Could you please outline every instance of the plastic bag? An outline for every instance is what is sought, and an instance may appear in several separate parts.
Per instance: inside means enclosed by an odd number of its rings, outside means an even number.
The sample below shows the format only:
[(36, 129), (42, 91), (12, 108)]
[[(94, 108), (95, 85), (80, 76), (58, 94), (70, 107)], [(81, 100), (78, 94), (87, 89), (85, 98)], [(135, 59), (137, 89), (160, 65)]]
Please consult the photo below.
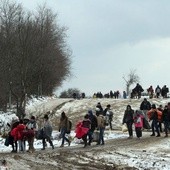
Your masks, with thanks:
[(128, 125), (124, 124), (122, 126), (122, 132), (127, 132), (128, 130), (127, 126)]
[(93, 138), (93, 142), (98, 142), (99, 138), (99, 131), (94, 131), (92, 136)]

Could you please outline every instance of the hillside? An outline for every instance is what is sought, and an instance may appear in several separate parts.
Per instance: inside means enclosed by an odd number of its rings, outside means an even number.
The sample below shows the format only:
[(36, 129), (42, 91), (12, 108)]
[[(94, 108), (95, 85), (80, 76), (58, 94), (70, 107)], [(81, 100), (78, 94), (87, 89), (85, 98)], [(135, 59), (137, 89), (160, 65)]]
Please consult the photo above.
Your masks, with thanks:
[[(143, 100), (143, 98), (139, 99), (104, 99), (106, 98), (100, 99), (82, 99), (78, 100), (68, 99), (48, 98), (47, 99), (40, 101), (34, 102), (30, 104), (27, 105), (27, 116), (28, 118), (31, 113), (31, 115), (35, 115), (39, 118), (43, 117), (43, 116), (46, 112), (50, 111), (50, 118), (53, 123), (55, 129), (57, 130), (60, 114), (61, 114), (63, 110), (67, 115), (73, 122), (74, 126), (78, 121), (83, 119), (84, 115), (89, 111), (87, 110), (93, 110), (94, 115), (97, 103), (100, 102), (103, 108), (104, 108), (109, 104), (111, 105), (111, 109), (114, 113), (113, 118), (113, 122), (112, 122), (114, 130), (115, 129), (121, 129), (123, 115), (127, 105), (131, 105), (133, 110), (139, 109), (140, 105)], [(164, 106), (166, 104), (170, 101), (170, 99), (159, 99), (153, 98), (155, 99), (148, 99), (152, 105), (152, 102), (158, 106), (160, 105), (160, 104)]]

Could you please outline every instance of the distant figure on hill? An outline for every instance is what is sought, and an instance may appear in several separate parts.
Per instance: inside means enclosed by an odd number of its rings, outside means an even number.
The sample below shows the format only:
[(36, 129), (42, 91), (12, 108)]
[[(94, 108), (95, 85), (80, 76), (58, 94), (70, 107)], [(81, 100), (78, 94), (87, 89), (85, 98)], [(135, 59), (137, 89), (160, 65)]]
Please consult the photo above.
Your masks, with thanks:
[(114, 94), (112, 90), (110, 90), (110, 98), (113, 98), (114, 96)]
[(154, 91), (154, 90), (152, 86), (150, 86), (147, 90), (147, 91), (149, 95), (150, 100), (152, 97), (153, 99)]
[(96, 97), (99, 98), (103, 98), (103, 94), (101, 92), (97, 92), (97, 93)]
[(169, 91), (169, 88), (165, 85), (162, 87), (161, 94), (163, 98), (167, 98), (167, 95)]
[(119, 98), (119, 94), (120, 94), (118, 90), (114, 92), (115, 99), (118, 99)]
[(82, 93), (81, 96), (84, 100), (85, 97), (85, 93)]
[(158, 84), (157, 87), (155, 89), (156, 97), (159, 98), (161, 93), (161, 89)]
[(123, 91), (123, 98), (126, 99), (127, 97), (126, 91)]
[(138, 99), (142, 98), (141, 97), (141, 93), (144, 91), (142, 87), (139, 83), (137, 83), (135, 88), (133, 89), (135, 93), (136, 92)]
[(97, 96), (95, 92), (93, 95), (93, 98), (97, 98)]
[(73, 98), (76, 99), (77, 99), (77, 94), (75, 93), (73, 93)]

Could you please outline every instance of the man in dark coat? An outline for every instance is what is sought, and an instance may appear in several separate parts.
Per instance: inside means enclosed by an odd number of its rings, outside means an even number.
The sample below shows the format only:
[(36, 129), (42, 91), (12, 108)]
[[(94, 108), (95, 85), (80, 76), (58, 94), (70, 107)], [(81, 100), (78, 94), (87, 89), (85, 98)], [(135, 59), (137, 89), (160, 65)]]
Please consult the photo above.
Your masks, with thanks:
[(148, 111), (151, 109), (151, 105), (149, 101), (145, 98), (144, 99), (141, 104), (140, 106), (140, 110), (142, 110), (145, 116), (146, 120), (148, 120), (147, 114), (147, 110)]
[(138, 99), (141, 98), (141, 93), (144, 91), (142, 87), (138, 82), (135, 88), (136, 94), (137, 92)]
[(92, 138), (95, 129), (97, 128), (97, 117), (93, 114), (92, 110), (90, 110), (88, 111), (89, 119), (91, 122), (91, 126), (88, 134), (89, 138), (89, 141), (88, 143), (90, 146), (93, 139), (93, 136)]
[(134, 114), (134, 110), (132, 109), (130, 105), (127, 105), (127, 107), (125, 111), (123, 119), (122, 124), (126, 123), (128, 129), (129, 137), (127, 138), (132, 139), (133, 137), (133, 131), (132, 126), (134, 121), (133, 118)]

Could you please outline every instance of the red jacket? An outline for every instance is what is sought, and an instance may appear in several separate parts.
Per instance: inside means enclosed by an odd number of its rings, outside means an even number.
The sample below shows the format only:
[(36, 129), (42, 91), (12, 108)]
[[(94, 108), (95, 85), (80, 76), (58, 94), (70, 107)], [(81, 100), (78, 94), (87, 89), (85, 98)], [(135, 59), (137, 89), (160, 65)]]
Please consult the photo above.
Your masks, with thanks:
[(15, 141), (19, 140), (17, 138), (17, 127), (16, 127), (12, 129), (10, 133), (11, 135), (14, 139), (14, 141)]
[(24, 138), (23, 134), (23, 130), (26, 129), (26, 125), (22, 124), (19, 124), (17, 127), (17, 139), (19, 140), (23, 140), (23, 136)]

